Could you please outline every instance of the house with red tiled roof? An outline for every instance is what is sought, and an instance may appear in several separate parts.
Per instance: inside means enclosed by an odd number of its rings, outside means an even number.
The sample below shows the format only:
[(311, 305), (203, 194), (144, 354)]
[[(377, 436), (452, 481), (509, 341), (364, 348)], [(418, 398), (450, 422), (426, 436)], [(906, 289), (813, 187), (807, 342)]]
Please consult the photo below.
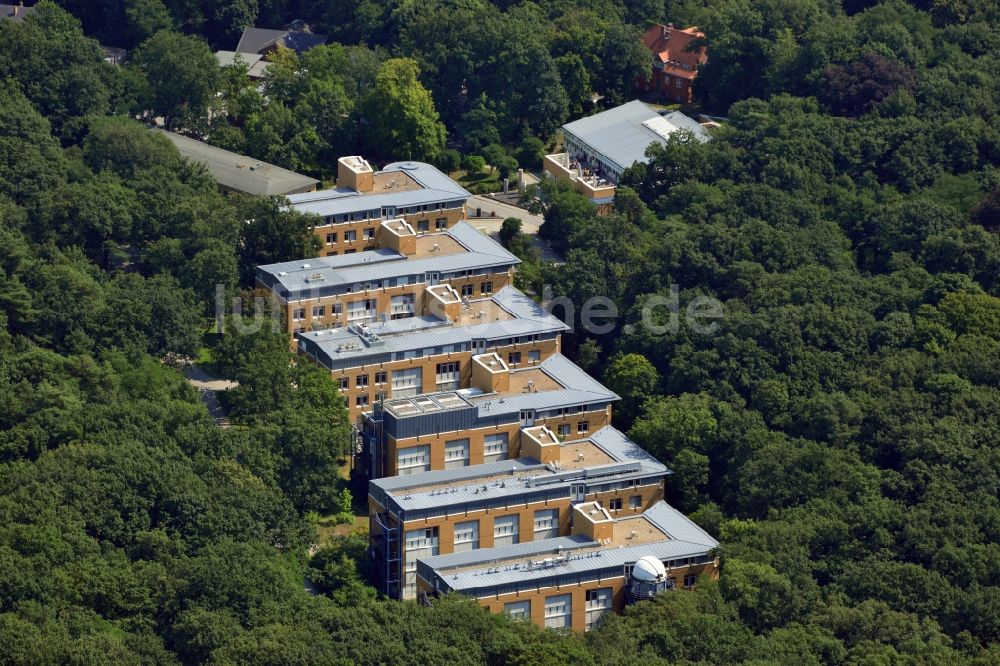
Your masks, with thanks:
[(684, 103), (692, 103), (692, 84), (698, 73), (698, 68), (707, 62), (707, 48), (703, 45), (694, 45), (697, 41), (704, 38), (704, 34), (694, 26), (683, 29), (676, 28), (671, 24), (654, 24), (648, 28), (643, 37), (643, 43), (652, 52), (653, 64), (651, 78), (639, 82), (639, 87), (647, 92), (658, 91), (668, 100)]

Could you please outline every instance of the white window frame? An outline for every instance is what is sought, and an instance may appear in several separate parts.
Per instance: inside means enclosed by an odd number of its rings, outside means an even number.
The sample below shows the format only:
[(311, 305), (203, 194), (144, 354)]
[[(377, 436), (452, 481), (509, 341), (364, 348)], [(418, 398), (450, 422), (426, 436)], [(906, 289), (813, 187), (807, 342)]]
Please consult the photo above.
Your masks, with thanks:
[(530, 621), (531, 615), (531, 599), (511, 602), (504, 604), (504, 612), (509, 618), (513, 620)]
[(487, 434), (484, 439), (484, 454), (483, 459), (484, 463), (491, 462), (495, 462), (508, 459), (509, 445), (509, 434), (506, 432)]
[(462, 552), (479, 549), (479, 520), (473, 520), (455, 524), (454, 531), (453, 552)]
[(564, 594), (545, 597), (544, 620), (546, 628), (563, 628), (570, 629), (572, 626), (572, 594)]
[(430, 445), (418, 445), (397, 450), (397, 475), (400, 476), (418, 473), (430, 470)]
[(612, 599), (613, 591), (611, 587), (587, 590), (585, 594), (585, 631), (590, 631), (600, 618), (605, 613), (612, 609)]
[(444, 469), (450, 469), (464, 467), (468, 466), (470, 462), (470, 440), (467, 438), (445, 442), (444, 455)]
[(519, 525), (520, 517), (517, 513), (512, 515), (494, 517), (493, 531), (494, 539), (494, 547), (498, 546), (513, 545), (519, 543)]
[(534, 513), (533, 541), (538, 541), (546, 539), (558, 537), (559, 529), (559, 513), (558, 509), (538, 509)]

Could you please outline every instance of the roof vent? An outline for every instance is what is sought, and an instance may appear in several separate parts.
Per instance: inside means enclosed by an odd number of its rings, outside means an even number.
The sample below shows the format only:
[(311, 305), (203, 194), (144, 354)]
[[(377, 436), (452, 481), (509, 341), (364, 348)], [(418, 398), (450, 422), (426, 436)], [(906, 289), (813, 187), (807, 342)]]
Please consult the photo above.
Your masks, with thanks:
[(312, 266), (308, 263), (305, 263), (301, 265), (301, 268), (306, 269), (312, 268), (310, 267)]

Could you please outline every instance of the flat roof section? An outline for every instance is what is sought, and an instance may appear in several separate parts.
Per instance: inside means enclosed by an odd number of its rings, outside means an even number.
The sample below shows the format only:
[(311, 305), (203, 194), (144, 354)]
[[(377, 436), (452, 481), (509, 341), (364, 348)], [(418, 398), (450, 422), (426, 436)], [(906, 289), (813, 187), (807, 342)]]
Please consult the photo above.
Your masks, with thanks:
[(612, 109), (565, 124), (562, 130), (576, 137), (595, 151), (613, 162), (623, 170), (637, 163), (646, 163), (645, 150), (650, 144), (656, 142), (662, 143), (669, 134), (680, 129), (691, 130), (698, 139), (704, 141), (710, 138), (706, 130), (695, 121), (677, 111), (662, 115), (638, 99)]
[(382, 248), (354, 253), (308, 259), (258, 266), (256, 270), (259, 277), (281, 296), (289, 300), (305, 297), (314, 298), (323, 296), (322, 288), (336, 288), (348, 285), (362, 285), (357, 291), (363, 290), (366, 283), (430, 273), (445, 274), (451, 272), (515, 266), (521, 263), (519, 259), (496, 241), (464, 222), (460, 222), (445, 230), (415, 237), (415, 255), (408, 256), (387, 248)]
[(292, 207), (304, 213), (313, 213), (324, 217), (378, 209), (386, 207), (404, 208), (453, 201), (465, 201), (471, 194), (450, 178), (432, 165), (420, 162), (407, 161), (389, 164), (382, 170), (374, 174), (375, 188), (370, 192), (361, 192), (349, 187), (333, 188), (288, 196)]
[(159, 129), (152, 129), (168, 138), (186, 159), (204, 165), (222, 188), (255, 196), (284, 195), (314, 189), (319, 180), (246, 156), (231, 152), (185, 136)]
[(445, 470), (437, 470), (408, 475), (376, 479), (369, 481), (369, 492), (384, 505), (390, 499), (402, 511), (421, 510), (465, 503), (475, 503), (501, 498), (515, 498), (533, 490), (569, 484), (576, 480), (604, 480), (625, 475), (641, 477), (669, 475), (670, 470), (612, 426), (606, 426), (589, 437), (560, 444), (560, 465), (546, 465), (533, 458), (526, 457)]
[(444, 589), (474, 594), (500, 586), (531, 584), (541, 581), (575, 576), (598, 570), (619, 570), (624, 577), (624, 566), (648, 555), (664, 561), (705, 556), (718, 546), (718, 542), (676, 509), (661, 501), (639, 516), (616, 519), (611, 543), (596, 542), (581, 534), (496, 548), (479, 549), (418, 559), (418, 575), (430, 582), (435, 576)]

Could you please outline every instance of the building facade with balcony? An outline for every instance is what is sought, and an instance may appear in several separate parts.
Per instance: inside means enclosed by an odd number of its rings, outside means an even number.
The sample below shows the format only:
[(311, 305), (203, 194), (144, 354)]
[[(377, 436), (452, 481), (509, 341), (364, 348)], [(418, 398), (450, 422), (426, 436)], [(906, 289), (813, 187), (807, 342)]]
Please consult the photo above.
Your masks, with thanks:
[(457, 592), (476, 599), (484, 608), (553, 629), (591, 630), (606, 612), (621, 612), (626, 605), (678, 588), (692, 588), (700, 576), (719, 578), (718, 542), (679, 512), (661, 500), (636, 515), (616, 515), (597, 502), (578, 503), (571, 510), (572, 522), (569, 535), (443, 554), (418, 556), (415, 569), (417, 597), (425, 601), (447, 592)]
[(511, 285), (490, 296), (464, 300), (447, 284), (425, 289), (425, 298), (433, 300), (424, 313), (400, 319), (380, 318), (371, 323), (352, 323), (347, 326), (306, 332), (300, 334), (297, 348), (299, 355), (311, 359), (331, 372), (345, 398), (352, 420), (358, 420), (364, 412), (371, 411), (379, 400), (415, 396), (445, 386), (468, 388), (472, 370), (470, 364), (473, 356), (493, 351), (503, 358), (519, 358), (526, 362), (540, 363), (559, 351), (561, 334), (569, 327)]
[(377, 248), (351, 254), (257, 266), (256, 285), (269, 291), (281, 309), (287, 332), (295, 338), (304, 332), (427, 314), (446, 314), (441, 300), (454, 292), (462, 304), (483, 298), (502, 290), (512, 283), (514, 269), (521, 261), (491, 238), (461, 221), (444, 230), (427, 234), (418, 234), (408, 222), (398, 219), (385, 222), (377, 230)]
[(616, 186), (624, 171), (635, 164), (647, 162), (646, 150), (652, 143), (664, 143), (671, 134), (680, 130), (690, 131), (698, 141), (707, 141), (710, 137), (705, 128), (694, 120), (678, 112), (659, 112), (637, 99), (628, 103), (600, 113), (574, 121), (563, 126), (563, 152), (544, 156), (543, 172), (550, 176), (570, 181), (574, 189), (592, 201), (603, 215), (612, 210)]
[(594, 502), (615, 517), (639, 515), (663, 499), (664, 480), (670, 471), (613, 427), (607, 426), (587, 437), (561, 441), (546, 426), (535, 426), (522, 429), (520, 448), (521, 457), (436, 471), (377, 479), (369, 482), (370, 539), (382, 590), (392, 598), (415, 599), (417, 562), (421, 557), (540, 541), (573, 533), (572, 507), (582, 502)]

